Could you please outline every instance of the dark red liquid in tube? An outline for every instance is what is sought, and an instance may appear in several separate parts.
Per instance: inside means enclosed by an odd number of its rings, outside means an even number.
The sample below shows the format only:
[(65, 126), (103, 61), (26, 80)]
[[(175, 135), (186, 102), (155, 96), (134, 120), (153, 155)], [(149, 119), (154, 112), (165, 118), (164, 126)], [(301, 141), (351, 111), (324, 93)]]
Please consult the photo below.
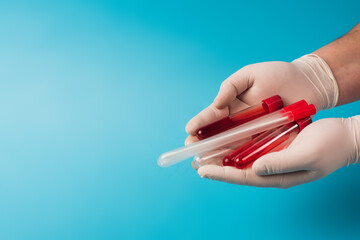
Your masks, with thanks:
[[(232, 157), (233, 165), (237, 168), (242, 169), (248, 167), (255, 161), (262, 156), (274, 150), (278, 151), (282, 149), (290, 143), (302, 129), (308, 125), (312, 122), (310, 116), (292, 123), (287, 124), (274, 130), (268, 131), (262, 134), (257, 138), (254, 139), (249, 142), (248, 148), (244, 149), (236, 150), (237, 155)], [(261, 138), (259, 138), (263, 135), (267, 135)]]
[(298, 130), (298, 128), (294, 126), (288, 127), (289, 126), (285, 126), (280, 130), (284, 131), (279, 134), (279, 135), (272, 137), (269, 138), (259, 144), (257, 144), (248, 149), (248, 151), (242, 153), (235, 157), (233, 161), (236, 168), (240, 168), (240, 169), (248, 167), (248, 166), (260, 157), (268, 153), (277, 146), (283, 143), (289, 139), (291, 134), (297, 134)]
[(280, 109), (283, 107), (283, 103), (281, 97), (276, 95), (264, 100), (259, 104), (245, 109), (241, 111), (228, 116), (215, 122), (198, 129), (196, 135), (200, 140), (205, 139), (212, 136), (222, 132), (250, 121), (262, 116)]
[(272, 134), (276, 129), (272, 129), (263, 133), (258, 136), (254, 137), (254, 138), (237, 149), (223, 158), (223, 166), (234, 166), (234, 161), (235, 157), (242, 153), (247, 154), (245, 153), (250, 153), (253, 145)]

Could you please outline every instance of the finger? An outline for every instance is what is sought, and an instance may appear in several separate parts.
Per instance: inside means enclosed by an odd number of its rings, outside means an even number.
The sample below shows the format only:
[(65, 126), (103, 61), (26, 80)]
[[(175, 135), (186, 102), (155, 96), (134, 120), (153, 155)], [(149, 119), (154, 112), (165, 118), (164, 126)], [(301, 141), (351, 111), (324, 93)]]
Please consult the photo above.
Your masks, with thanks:
[(187, 124), (185, 128), (187, 133), (190, 135), (195, 135), (197, 130), (201, 127), (209, 124), (227, 116), (228, 116), (229, 112), (228, 108), (219, 109), (217, 108), (212, 104), (206, 108), (190, 120)]
[(255, 173), (251, 168), (245, 169), (237, 169), (233, 167), (222, 167), (214, 165), (206, 165), (198, 169), (198, 173), (201, 177), (235, 184), (252, 186), (263, 187), (290, 188), (289, 187), (297, 185), (306, 183), (312, 181), (316, 179), (316, 174), (312, 171), (301, 171), (297, 172), (266, 176), (260, 176)]
[(190, 120), (186, 126), (186, 130), (188, 134), (193, 135), (195, 135), (197, 130), (202, 127), (219, 120), (229, 115), (242, 110), (250, 106), (248, 105), (242, 101), (236, 98), (229, 106), (228, 108), (219, 109), (217, 108), (212, 104)]
[(191, 165), (193, 168), (193, 169), (197, 171), (199, 168), (196, 164), (194, 160), (193, 162), (192, 160)]
[(191, 136), (191, 135), (187, 137), (185, 141), (185, 145), (187, 145), (193, 143), (197, 141), (199, 141), (199, 139), (195, 136)]
[(267, 175), (294, 172), (302, 170), (311, 170), (309, 162), (311, 158), (309, 151), (298, 146), (296, 146), (277, 152), (270, 153), (261, 157), (254, 163), (252, 167), (255, 173), (259, 175)]
[(233, 74), (222, 83), (218, 93), (214, 101), (215, 108), (216, 107), (220, 109), (223, 108), (227, 106), (239, 95), (249, 88), (251, 84), (250, 83), (250, 74), (249, 67), (244, 67)]
[(225, 148), (220, 148), (216, 150), (211, 151), (200, 155), (196, 155), (194, 158), (194, 160), (198, 166), (202, 166), (211, 164), (212, 165), (217, 165), (222, 166), (222, 161), (225, 156), (234, 151), (235, 150), (231, 149), (224, 147)]

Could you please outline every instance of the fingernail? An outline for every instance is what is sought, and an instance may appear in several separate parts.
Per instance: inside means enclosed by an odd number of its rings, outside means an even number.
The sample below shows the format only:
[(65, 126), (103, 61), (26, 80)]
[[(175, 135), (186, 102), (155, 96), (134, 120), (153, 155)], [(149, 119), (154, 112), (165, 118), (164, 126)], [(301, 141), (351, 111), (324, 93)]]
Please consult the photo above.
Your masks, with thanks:
[(208, 179), (211, 180), (215, 180), (210, 176), (212, 175), (208, 176), (210, 175), (205, 175), (200, 177)]
[(199, 170), (198, 173), (201, 178), (207, 178), (207, 176), (208, 175), (204, 174), (199, 173)]
[(206, 165), (204, 166), (199, 168), (198, 173), (200, 176), (200, 177), (209, 179), (213, 180), (216, 179), (216, 170), (218, 167), (219, 166), (211, 165)]
[(213, 180), (212, 176), (208, 174), (204, 173), (201, 173), (201, 171), (198, 171), (198, 173), (201, 178), (205, 178), (208, 179)]

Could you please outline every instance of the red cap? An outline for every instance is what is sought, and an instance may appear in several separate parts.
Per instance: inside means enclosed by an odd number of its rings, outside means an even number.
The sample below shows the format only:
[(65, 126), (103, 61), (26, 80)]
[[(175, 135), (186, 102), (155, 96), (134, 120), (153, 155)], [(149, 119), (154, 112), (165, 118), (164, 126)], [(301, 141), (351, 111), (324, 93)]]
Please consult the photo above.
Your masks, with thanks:
[(305, 100), (301, 100), (299, 101), (294, 103), (283, 108), (284, 111), (289, 111), (293, 110), (297, 108), (302, 108), (308, 106), (308, 104)]
[(307, 117), (296, 121), (297, 124), (299, 128), (299, 132), (301, 131), (307, 126), (312, 123), (312, 121), (311, 117)]
[(264, 107), (268, 112), (269, 113), (273, 112), (282, 108), (283, 108), (283, 102), (280, 96), (278, 95), (276, 95), (261, 101), (262, 102)]
[(312, 115), (316, 114), (316, 109), (314, 105), (312, 104), (305, 107), (298, 108), (289, 110), (288, 112), (291, 112), (293, 116), (293, 121), (294, 121), (311, 116)]

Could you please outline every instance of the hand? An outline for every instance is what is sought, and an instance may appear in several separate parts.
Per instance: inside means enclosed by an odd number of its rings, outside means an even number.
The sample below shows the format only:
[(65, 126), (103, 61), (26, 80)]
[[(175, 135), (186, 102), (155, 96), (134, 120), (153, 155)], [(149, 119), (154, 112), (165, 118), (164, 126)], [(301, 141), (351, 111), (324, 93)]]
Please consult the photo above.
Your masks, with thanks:
[(243, 169), (237, 169), (233, 167), (225, 167), (214, 165), (208, 165), (198, 168), (198, 174), (202, 177), (236, 184), (263, 187), (268, 187), (287, 188), (319, 179), (328, 175), (341, 167), (358, 162), (360, 154), (360, 116), (346, 119), (337, 118), (323, 119), (315, 122), (306, 127), (295, 139), (287, 149), (277, 152), (270, 153), (261, 157), (253, 164), (251, 168)]
[(198, 140), (195, 136), (197, 129), (225, 117), (246, 107), (252, 105), (259, 103), (260, 101), (273, 95), (280, 95), (283, 99), (285, 105), (288, 105), (304, 98), (309, 104), (313, 103), (318, 110), (334, 107), (336, 105), (338, 97), (338, 87), (329, 67), (321, 58), (315, 55), (307, 55), (290, 63), (284, 62), (268, 62), (249, 65), (237, 71), (222, 83), (218, 94), (213, 103), (192, 119), (187, 123), (186, 130), (190, 135), (185, 142), (187, 144)]

